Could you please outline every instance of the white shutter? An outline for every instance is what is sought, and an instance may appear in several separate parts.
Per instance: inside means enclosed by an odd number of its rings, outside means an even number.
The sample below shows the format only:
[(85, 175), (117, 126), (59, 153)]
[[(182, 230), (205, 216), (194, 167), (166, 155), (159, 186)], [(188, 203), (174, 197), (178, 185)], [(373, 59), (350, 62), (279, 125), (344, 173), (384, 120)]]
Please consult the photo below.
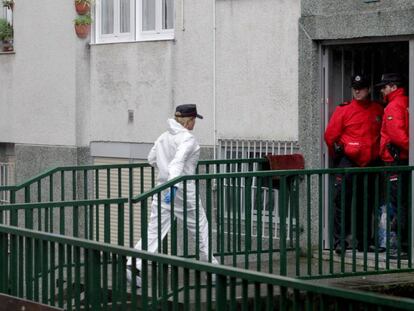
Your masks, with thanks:
[[(110, 206), (110, 228), (111, 232), (110, 237), (110, 242), (116, 244), (118, 243), (118, 205), (114, 204)], [(134, 207), (133, 218), (134, 219), (133, 234), (134, 240), (132, 244), (134, 245), (140, 237), (141, 223), (141, 211), (139, 206), (135, 203)], [(119, 198), (118, 179), (118, 169), (112, 169), (110, 172), (110, 198)], [(108, 197), (107, 188), (107, 170), (101, 170), (99, 174), (99, 198), (103, 199)], [(127, 169), (121, 169), (121, 184), (122, 186), (121, 197), (128, 197), (129, 193), (129, 170)], [(94, 159), (94, 164), (123, 164), (130, 163), (128, 159), (116, 158), (104, 158), (100, 157)], [(126, 203), (124, 207), (125, 214), (124, 221), (125, 226), (124, 237), (124, 245), (129, 247), (129, 222), (130, 216), (128, 203)], [(140, 173), (140, 169), (136, 167), (133, 171), (133, 192), (134, 196), (141, 192)], [(104, 207), (100, 205), (99, 216), (99, 241), (104, 241)], [(148, 191), (152, 188), (151, 181), (151, 168), (144, 168), (144, 191)], [(150, 205), (151, 201), (149, 198), (148, 203), (148, 220), (150, 213)], [(143, 161), (134, 161), (138, 163)]]

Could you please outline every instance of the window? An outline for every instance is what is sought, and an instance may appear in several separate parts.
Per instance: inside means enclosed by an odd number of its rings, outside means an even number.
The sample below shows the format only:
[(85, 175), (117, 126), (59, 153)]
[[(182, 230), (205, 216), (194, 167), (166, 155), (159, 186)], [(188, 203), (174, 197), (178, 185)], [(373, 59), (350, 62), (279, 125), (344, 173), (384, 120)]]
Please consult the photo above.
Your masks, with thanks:
[(0, 52), (11, 52), (14, 50), (13, 43), (14, 34), (13, 27), (13, 16), (14, 0), (2, 0), (2, 7), (0, 2)]
[(174, 0), (97, 0), (96, 4), (95, 17), (96, 43), (155, 40), (166, 40), (174, 38)]

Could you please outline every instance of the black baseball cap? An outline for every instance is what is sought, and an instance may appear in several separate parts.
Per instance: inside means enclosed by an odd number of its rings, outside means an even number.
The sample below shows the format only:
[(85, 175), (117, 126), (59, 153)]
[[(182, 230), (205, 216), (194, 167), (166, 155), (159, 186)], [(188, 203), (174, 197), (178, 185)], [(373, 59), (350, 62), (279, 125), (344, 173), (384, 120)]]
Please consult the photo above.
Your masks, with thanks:
[(203, 119), (203, 116), (199, 115), (197, 112), (197, 108), (195, 104), (183, 104), (185, 105), (180, 105), (176, 107), (176, 109), (175, 116), (180, 117), (196, 117), (202, 119)]
[(367, 76), (360, 74), (356, 74), (351, 77), (351, 87), (355, 89), (357, 89), (368, 88), (370, 85), (370, 81)]
[(398, 73), (383, 73), (381, 77), (381, 81), (375, 85), (377, 86), (375, 87), (382, 87), (388, 84), (402, 84), (403, 80), (402, 76)]

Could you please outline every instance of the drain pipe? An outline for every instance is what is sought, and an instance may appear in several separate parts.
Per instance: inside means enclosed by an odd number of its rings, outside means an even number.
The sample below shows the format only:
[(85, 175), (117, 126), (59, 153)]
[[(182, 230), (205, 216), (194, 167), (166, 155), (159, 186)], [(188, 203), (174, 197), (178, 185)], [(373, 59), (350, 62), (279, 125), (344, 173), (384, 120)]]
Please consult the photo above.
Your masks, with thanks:
[(213, 31), (212, 35), (213, 35), (212, 41), (213, 48), (212, 46), (213, 52), (213, 82), (212, 80), (213, 86), (213, 90), (212, 88), (213, 96), (213, 147), (214, 159), (218, 158), (217, 157), (217, 130), (216, 109), (216, 103), (217, 105), (216, 96), (216, 0), (212, 0), (212, 13), (213, 17), (212, 21), (213, 25)]

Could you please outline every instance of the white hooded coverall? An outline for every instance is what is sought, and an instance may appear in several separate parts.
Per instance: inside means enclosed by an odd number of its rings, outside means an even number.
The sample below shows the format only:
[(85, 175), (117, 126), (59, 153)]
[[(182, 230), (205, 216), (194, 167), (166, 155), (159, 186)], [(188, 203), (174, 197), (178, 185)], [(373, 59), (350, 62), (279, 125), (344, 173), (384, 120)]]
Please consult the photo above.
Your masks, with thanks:
[[(195, 138), (187, 129), (173, 119), (168, 119), (169, 128), (155, 142), (148, 156), (148, 162), (154, 167), (158, 168), (157, 186), (179, 176), (195, 174), (196, 167), (199, 159), (200, 151), (200, 147)], [(187, 203), (186, 207), (187, 215), (187, 228), (193, 236), (195, 241), (196, 233), (196, 209), (195, 182), (192, 180), (187, 182)], [(150, 221), (148, 227), (148, 252), (155, 252), (158, 248), (158, 196), (154, 194), (152, 202)], [(199, 248), (201, 260), (208, 261), (209, 247), (208, 222), (200, 200), (199, 203)], [(171, 226), (171, 215), (170, 204), (165, 203), (161, 195), (161, 241), (165, 237)], [(183, 193), (182, 184), (176, 184), (178, 188), (174, 198), (174, 215), (178, 218), (183, 221)], [(141, 270), (141, 260), (137, 259), (136, 264), (138, 270)], [(141, 239), (135, 246), (135, 248), (141, 250)], [(218, 263), (216, 259), (212, 256), (212, 263)], [(127, 264), (131, 266), (131, 259), (129, 259)]]

